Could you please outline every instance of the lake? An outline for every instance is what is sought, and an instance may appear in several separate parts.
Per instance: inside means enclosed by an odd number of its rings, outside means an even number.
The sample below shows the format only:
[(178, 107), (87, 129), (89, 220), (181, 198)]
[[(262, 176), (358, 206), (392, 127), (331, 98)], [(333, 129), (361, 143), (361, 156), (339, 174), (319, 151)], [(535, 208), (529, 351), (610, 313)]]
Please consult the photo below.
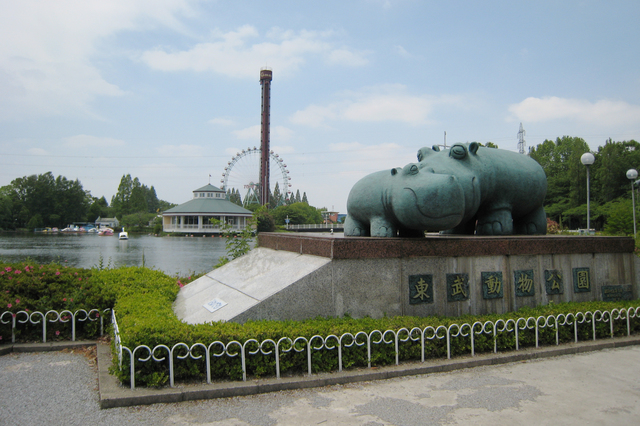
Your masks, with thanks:
[(89, 268), (100, 265), (101, 260), (104, 267), (133, 266), (144, 266), (162, 271), (170, 275), (183, 277), (196, 273), (210, 272), (221, 256), (225, 255), (225, 238), (199, 237), (163, 237), (129, 234), (129, 240), (119, 240), (117, 235), (104, 237), (93, 234), (68, 234), (64, 233), (50, 234), (26, 234), (0, 233), (0, 260), (8, 262), (17, 262), (30, 259), (38, 263), (57, 262), (71, 266), (83, 268)]

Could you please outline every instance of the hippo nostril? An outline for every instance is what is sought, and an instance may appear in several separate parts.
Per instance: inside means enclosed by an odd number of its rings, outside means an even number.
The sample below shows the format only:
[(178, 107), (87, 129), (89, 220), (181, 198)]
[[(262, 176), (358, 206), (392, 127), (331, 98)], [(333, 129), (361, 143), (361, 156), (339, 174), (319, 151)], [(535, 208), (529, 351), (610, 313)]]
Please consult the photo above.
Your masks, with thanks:
[(397, 169), (393, 168), (391, 170), (391, 174), (392, 176), (397, 174)]

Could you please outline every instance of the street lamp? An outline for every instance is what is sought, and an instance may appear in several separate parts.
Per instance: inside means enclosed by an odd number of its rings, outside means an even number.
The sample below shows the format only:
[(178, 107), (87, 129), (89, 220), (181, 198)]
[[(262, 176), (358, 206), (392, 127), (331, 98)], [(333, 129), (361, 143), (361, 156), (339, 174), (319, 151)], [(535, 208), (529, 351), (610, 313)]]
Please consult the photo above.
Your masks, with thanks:
[(632, 201), (633, 217), (634, 238), (636, 238), (636, 233), (637, 235), (636, 228), (635, 205), (634, 186), (634, 181), (638, 176), (638, 172), (634, 169), (630, 169), (626, 172), (626, 176), (631, 182)]
[(593, 164), (595, 159), (593, 153), (587, 152), (581, 156), (581, 160), (582, 164), (586, 166), (587, 172), (587, 234), (591, 233), (590, 232), (590, 185), (589, 180), (590, 182), (589, 171), (589, 166)]

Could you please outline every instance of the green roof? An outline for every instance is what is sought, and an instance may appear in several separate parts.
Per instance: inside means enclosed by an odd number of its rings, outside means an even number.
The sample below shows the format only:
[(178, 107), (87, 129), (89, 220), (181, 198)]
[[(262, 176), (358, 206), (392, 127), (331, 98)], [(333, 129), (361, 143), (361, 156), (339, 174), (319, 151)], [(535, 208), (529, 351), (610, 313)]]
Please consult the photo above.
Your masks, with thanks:
[(222, 192), (224, 193), (225, 191), (221, 189), (210, 184), (207, 185), (193, 191), (194, 192)]
[(193, 213), (213, 215), (233, 214), (242, 215), (252, 215), (252, 212), (240, 206), (225, 199), (201, 198), (195, 198), (185, 203), (167, 210), (164, 213), (174, 214), (179, 213)]

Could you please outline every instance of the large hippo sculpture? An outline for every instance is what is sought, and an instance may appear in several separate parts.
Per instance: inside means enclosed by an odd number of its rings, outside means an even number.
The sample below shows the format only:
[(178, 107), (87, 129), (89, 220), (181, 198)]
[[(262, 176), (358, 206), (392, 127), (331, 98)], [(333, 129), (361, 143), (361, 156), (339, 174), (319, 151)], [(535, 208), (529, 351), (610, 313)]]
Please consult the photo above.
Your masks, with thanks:
[(418, 150), (418, 163), (411, 163), (403, 167), (370, 174), (356, 183), (349, 194), (344, 232), (345, 236), (404, 237), (424, 237), (424, 231), (441, 231), (452, 234), (500, 235), (521, 234), (546, 234), (546, 216), (543, 206), (547, 186), (545, 173), (540, 165), (528, 156), (509, 151), (484, 147), (475, 142), (453, 145), (450, 149), (441, 151), (437, 146)]

